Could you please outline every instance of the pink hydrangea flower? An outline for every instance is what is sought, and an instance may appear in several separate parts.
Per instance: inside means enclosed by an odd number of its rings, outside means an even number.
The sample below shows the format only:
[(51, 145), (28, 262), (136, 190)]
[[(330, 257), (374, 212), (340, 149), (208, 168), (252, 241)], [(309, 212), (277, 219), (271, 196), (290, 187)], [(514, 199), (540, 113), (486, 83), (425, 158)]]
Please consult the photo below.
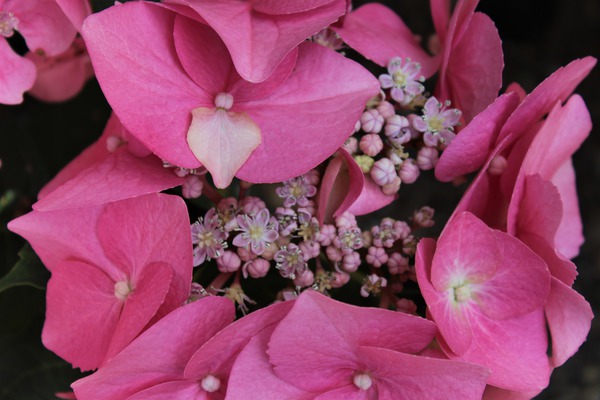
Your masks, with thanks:
[(322, 398), (341, 399), (404, 398), (407, 386), (411, 388), (411, 393), (420, 398), (444, 398), (450, 389), (454, 395), (464, 399), (480, 399), (484, 389), (487, 372), (484, 368), (475, 365), (415, 355), (428, 345), (435, 333), (435, 326), (430, 322), (417, 317), (381, 309), (361, 308), (338, 302), (308, 289), (300, 295), (289, 312), (276, 327), (265, 329), (251, 340), (238, 356), (231, 371), (226, 399), (301, 399)]
[[(333, 153), (349, 135), (367, 100), (378, 92), (376, 79), (359, 65), (326, 48), (313, 43), (305, 43), (289, 53), (265, 81), (255, 85), (243, 80), (237, 73), (227, 48), (216, 33), (209, 26), (150, 2), (133, 2), (112, 7), (87, 19), (83, 31), (98, 79), (109, 102), (126, 127), (150, 149), (166, 161), (184, 168), (197, 168), (202, 164), (209, 170), (217, 187), (226, 187), (235, 176), (250, 182), (270, 182), (286, 180), (305, 173)], [(143, 39), (140, 32), (155, 39), (151, 41)], [(309, 145), (319, 137), (320, 146)]]
[(421, 66), (417, 63), (408, 59), (404, 61), (398, 57), (394, 57), (389, 62), (387, 68), (389, 74), (383, 74), (378, 77), (382, 88), (387, 89), (391, 89), (390, 92), (391, 97), (400, 104), (407, 105), (418, 95), (424, 92), (425, 88), (421, 83), (426, 79), (420, 73)]
[(261, 255), (265, 250), (269, 246), (279, 237), (276, 224), (271, 218), (268, 209), (264, 208), (252, 217), (245, 214), (236, 216), (238, 229), (242, 233), (238, 233), (233, 240), (234, 246), (249, 248), (255, 255)]
[(34, 211), (11, 222), (10, 229), (26, 238), (52, 273), (48, 286), (46, 318), (42, 334), (43, 345), (82, 370), (96, 369), (117, 354), (149, 325), (180, 306), (187, 298), (190, 290), (192, 265), (188, 217), (185, 205), (180, 198), (159, 194), (153, 194), (95, 207), (40, 212)]
[(447, 109), (447, 105), (439, 102), (434, 96), (428, 99), (423, 108), (423, 113), (422, 117), (413, 119), (412, 124), (418, 131), (423, 132), (423, 140), (427, 146), (435, 147), (439, 143), (447, 145), (451, 143), (455, 136), (454, 130), (460, 119), (461, 113), (457, 108)]

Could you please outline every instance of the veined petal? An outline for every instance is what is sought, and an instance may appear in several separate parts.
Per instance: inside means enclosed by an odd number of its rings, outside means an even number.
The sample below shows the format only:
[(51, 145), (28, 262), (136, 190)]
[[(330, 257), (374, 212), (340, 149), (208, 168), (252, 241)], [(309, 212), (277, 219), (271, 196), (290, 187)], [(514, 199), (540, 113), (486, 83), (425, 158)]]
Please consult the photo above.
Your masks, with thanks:
[(187, 134), (187, 142), (194, 155), (210, 172), (214, 182), (218, 188), (224, 188), (228, 186), (240, 168), (261, 143), (261, 129), (245, 112), (234, 112), (221, 109), (199, 107), (192, 110), (192, 121)]
[(12, 105), (21, 103), (23, 100), (23, 93), (28, 90), (33, 86), (36, 76), (36, 69), (34, 64), (29, 60), (16, 54), (12, 49), (6, 40), (2, 37), (0, 40), (0, 58), (2, 61), (2, 67), (0, 70), (0, 103)]

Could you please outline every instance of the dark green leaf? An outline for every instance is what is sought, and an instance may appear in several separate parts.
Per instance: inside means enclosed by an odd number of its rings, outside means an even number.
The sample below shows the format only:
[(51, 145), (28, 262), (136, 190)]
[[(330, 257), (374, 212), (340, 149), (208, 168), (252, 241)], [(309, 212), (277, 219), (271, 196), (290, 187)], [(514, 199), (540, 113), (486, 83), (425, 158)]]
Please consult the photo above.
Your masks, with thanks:
[(34, 287), (38, 289), (44, 289), (49, 278), (49, 273), (28, 243), (19, 252), (20, 259), (6, 275), (0, 279), (0, 293), (12, 287), (25, 285)]

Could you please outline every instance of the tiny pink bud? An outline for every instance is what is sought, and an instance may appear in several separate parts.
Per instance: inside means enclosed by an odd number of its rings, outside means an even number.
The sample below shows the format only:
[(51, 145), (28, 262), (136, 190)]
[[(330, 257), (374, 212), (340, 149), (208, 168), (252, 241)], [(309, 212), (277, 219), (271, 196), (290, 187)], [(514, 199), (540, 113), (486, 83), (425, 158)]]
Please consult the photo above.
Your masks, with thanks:
[(488, 173), (492, 175), (499, 175), (503, 173), (507, 166), (507, 159), (500, 155), (497, 155), (492, 159), (488, 168)]
[(242, 272), (245, 279), (249, 274), (253, 278), (260, 278), (266, 276), (270, 268), (270, 262), (262, 258), (257, 258), (253, 260), (246, 262), (242, 268)]
[(304, 178), (307, 184), (310, 185), (316, 186), (319, 184), (320, 180), (320, 174), (318, 170), (314, 169), (312, 169), (304, 175)]
[(251, 251), (250, 248), (238, 247), (237, 249), (237, 253), (241, 260), (241, 261), (246, 262), (254, 259), (258, 257), (258, 256)]
[(182, 193), (183, 197), (188, 199), (197, 198), (202, 195), (203, 183), (199, 177), (195, 175), (188, 175), (185, 180), (182, 186)]
[(355, 124), (354, 129), (354, 133), (356, 133), (360, 131), (362, 126), (361, 127), (361, 123), (359, 119)]
[(108, 151), (112, 153), (113, 152), (117, 150), (121, 145), (125, 144), (125, 142), (120, 137), (113, 135), (106, 137), (106, 147)]
[(354, 136), (350, 136), (345, 142), (342, 146), (348, 153), (352, 155), (356, 153), (358, 149), (358, 141)]
[(241, 264), (241, 259), (236, 253), (226, 250), (221, 257), (217, 258), (217, 262), (218, 270), (223, 273), (235, 272), (240, 268)]
[(403, 298), (396, 300), (396, 311), (414, 315), (416, 315), (417, 309), (417, 305), (412, 301), (408, 299)]
[(416, 162), (421, 170), (430, 170), (434, 168), (439, 158), (439, 153), (437, 149), (433, 147), (426, 147), (421, 148), (418, 153)]
[(300, 249), (302, 253), (305, 260), (307, 260), (318, 257), (320, 253), (320, 245), (319, 243), (315, 241), (310, 240), (308, 241), (302, 241), (298, 246)]
[(370, 175), (374, 182), (380, 186), (382, 186), (393, 182), (397, 176), (394, 164), (387, 158), (382, 158), (374, 163), (373, 167), (371, 168)]
[(238, 207), (238, 202), (236, 198), (232, 197), (226, 197), (228, 198), (223, 198), (217, 205), (218, 210), (223, 212), (231, 210), (236, 210)]
[(327, 246), (331, 245), (333, 241), (337, 234), (335, 226), (329, 224), (325, 224), (320, 227), (319, 231), (316, 235), (316, 240), (323, 246)]
[(411, 233), (411, 229), (409, 225), (406, 222), (402, 221), (395, 221), (393, 224), (393, 229), (397, 232), (398, 238), (398, 239), (402, 239), (402, 240), (408, 237)]
[(344, 230), (351, 229), (357, 227), (357, 224), (356, 217), (352, 214), (346, 211), (341, 215), (335, 218), (335, 223), (338, 229), (340, 230)]
[(340, 262), (342, 259), (343, 255), (342, 251), (338, 248), (334, 246), (327, 246), (326, 251), (326, 255), (329, 260), (333, 262)]
[(384, 248), (373, 246), (368, 248), (368, 253), (366, 257), (366, 261), (370, 264), (377, 268), (381, 267), (381, 266), (387, 262), (389, 257), (386, 252)]
[(395, 109), (393, 104), (389, 102), (384, 100), (377, 107), (377, 111), (382, 115), (384, 119), (387, 119), (395, 115)]
[(341, 266), (343, 270), (349, 273), (355, 272), (358, 268), (360, 266), (361, 262), (360, 256), (358, 252), (352, 252), (344, 255)]
[(361, 236), (362, 236), (363, 246), (365, 248), (369, 247), (372, 245), (373, 241), (373, 234), (369, 231), (362, 231)]
[(384, 194), (388, 195), (392, 195), (396, 194), (399, 190), (402, 182), (400, 178), (396, 177), (392, 182), (382, 186), (381, 189)]
[(260, 198), (253, 196), (247, 196), (240, 201), (239, 206), (245, 214), (252, 215), (256, 215), (260, 211), (266, 208), (266, 204)]
[(359, 146), (362, 152), (367, 155), (373, 157), (380, 153), (383, 148), (383, 142), (378, 134), (367, 134), (361, 138)]
[(343, 286), (348, 283), (350, 279), (350, 275), (348, 273), (335, 271), (332, 275), (333, 275), (333, 279), (331, 281), (331, 287), (335, 288), (339, 288)]
[(314, 276), (313, 272), (309, 269), (306, 269), (300, 274), (296, 276), (294, 280), (294, 284), (297, 286), (306, 287), (311, 286), (314, 282)]
[(414, 212), (412, 220), (414, 224), (418, 227), (423, 228), (427, 228), (433, 226), (435, 223), (433, 219), (434, 213), (434, 209), (427, 206), (425, 206), (418, 210)]
[(394, 114), (390, 117), (386, 119), (385, 135), (389, 137), (395, 137), (399, 135), (403, 129), (409, 126), (409, 122), (406, 117)]
[(384, 117), (375, 109), (370, 109), (362, 113), (360, 120), (361, 125), (364, 132), (371, 133), (377, 133), (381, 132), (384, 122)]
[(418, 178), (420, 174), (420, 170), (418, 166), (414, 160), (409, 158), (402, 163), (399, 169), (398, 173), (403, 183), (410, 184), (414, 183)]
[(393, 252), (389, 257), (387, 262), (387, 266), (390, 274), (395, 275), (399, 275), (404, 273), (409, 270), (408, 264), (409, 260), (397, 252)]

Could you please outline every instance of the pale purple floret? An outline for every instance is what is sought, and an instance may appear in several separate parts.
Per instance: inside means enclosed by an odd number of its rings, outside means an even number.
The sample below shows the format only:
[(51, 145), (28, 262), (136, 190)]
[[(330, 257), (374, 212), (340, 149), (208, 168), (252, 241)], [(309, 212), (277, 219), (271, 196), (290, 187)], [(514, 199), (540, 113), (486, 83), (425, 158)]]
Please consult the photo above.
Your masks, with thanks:
[(284, 202), (284, 207), (290, 207), (294, 205), (304, 206), (308, 206), (308, 199), (316, 194), (317, 190), (315, 186), (309, 184), (304, 176), (300, 176), (283, 182), (283, 186), (276, 189), (276, 192), (278, 196), (285, 199)]
[(383, 74), (378, 77), (382, 88), (387, 89), (391, 88), (390, 93), (391, 97), (399, 103), (403, 105), (409, 104), (416, 96), (424, 92), (425, 88), (421, 83), (425, 78), (420, 73), (421, 66), (418, 63), (410, 61), (407, 57), (405, 64), (400, 57), (394, 57), (388, 64), (388, 74)]
[(193, 248), (193, 265), (198, 266), (206, 260), (215, 259), (221, 257), (227, 245), (225, 241), (228, 235), (220, 226), (215, 208), (211, 208), (203, 218), (199, 218), (198, 221), (191, 225), (191, 232)]
[(456, 109), (447, 109), (449, 103), (443, 104), (438, 101), (435, 97), (431, 97), (425, 104), (423, 110), (423, 115), (419, 118), (414, 118), (412, 122), (415, 129), (423, 133), (423, 140), (427, 146), (435, 147), (440, 143), (447, 145), (451, 143), (455, 136), (454, 129), (459, 122), (462, 114), (460, 110)]
[(279, 251), (275, 253), (274, 259), (276, 262), (276, 267), (284, 278), (289, 278), (294, 279), (297, 275), (301, 275), (307, 268), (307, 264), (304, 258), (304, 256), (301, 250), (297, 245), (291, 243), (282, 247)]
[(276, 221), (271, 219), (268, 209), (262, 209), (252, 217), (245, 214), (236, 216), (236, 219), (240, 233), (234, 238), (233, 243), (235, 246), (247, 248), (249, 247), (252, 252), (257, 255), (261, 255), (279, 236), (277, 232), (277, 225)]
[(0, 36), (8, 38), (13, 37), (14, 31), (18, 29), (19, 19), (15, 17), (13, 13), (5, 11), (0, 11)]
[(334, 240), (333, 243), (335, 247), (341, 250), (343, 254), (348, 254), (363, 247), (362, 237), (360, 229), (356, 228), (351, 228), (349, 229), (345, 229), (340, 231)]

